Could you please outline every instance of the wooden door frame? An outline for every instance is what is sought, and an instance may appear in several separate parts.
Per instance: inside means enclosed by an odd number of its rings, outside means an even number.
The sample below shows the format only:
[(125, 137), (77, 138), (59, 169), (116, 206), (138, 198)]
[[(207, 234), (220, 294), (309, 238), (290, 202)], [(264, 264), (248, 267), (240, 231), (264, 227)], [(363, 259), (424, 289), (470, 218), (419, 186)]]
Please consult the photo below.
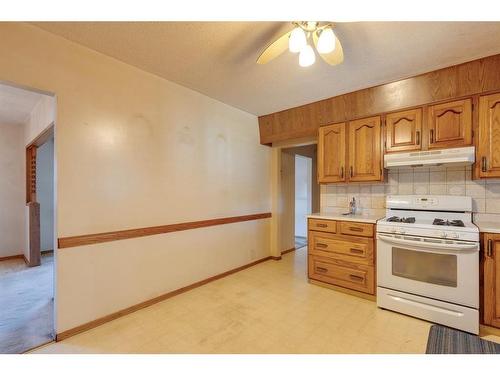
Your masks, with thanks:
[[(37, 149), (41, 146), (54, 135), (55, 124), (51, 123), (48, 127), (29, 144), (26, 147), (26, 205), (28, 209), (28, 216), (27, 221), (28, 231), (29, 259), (25, 259), (26, 264), (30, 267), (39, 266), (41, 263), (41, 237), (40, 206), (36, 196), (36, 176), (37, 154)], [(55, 154), (54, 156), (54, 172), (55, 170)], [(55, 197), (55, 188), (54, 190), (54, 199)], [(54, 222), (55, 225), (55, 217)]]

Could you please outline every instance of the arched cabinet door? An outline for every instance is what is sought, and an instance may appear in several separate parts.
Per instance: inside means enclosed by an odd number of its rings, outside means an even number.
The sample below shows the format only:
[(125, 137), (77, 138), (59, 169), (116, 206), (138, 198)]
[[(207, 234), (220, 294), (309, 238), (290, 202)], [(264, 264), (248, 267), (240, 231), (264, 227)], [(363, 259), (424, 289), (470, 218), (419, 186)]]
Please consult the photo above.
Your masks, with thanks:
[(484, 178), (493, 177), (497, 178), (500, 177), (500, 93), (480, 97), (479, 102), (479, 140), (477, 150), (477, 163), (480, 163), (480, 169), (479, 176)]
[(429, 107), (428, 118), (429, 130), (428, 134), (429, 138), (429, 149), (436, 148), (442, 148), (463, 147), (472, 145), (472, 104), (471, 99), (466, 99), (445, 103), (437, 104)]
[(362, 119), (349, 122), (349, 129), (348, 133), (349, 141), (349, 163), (348, 180), (357, 182), (370, 181), (381, 181), (383, 178), (382, 167), (381, 126), (381, 120), (380, 116), (376, 116), (368, 118)]
[(319, 128), (318, 147), (318, 183), (325, 183), (346, 182), (346, 177), (345, 163), (346, 157), (346, 123), (339, 123), (336, 124), (325, 126)]
[(422, 120), (422, 109), (420, 108), (396, 112), (387, 114), (385, 124), (386, 124), (385, 139), (386, 152), (412, 151), (421, 150)]

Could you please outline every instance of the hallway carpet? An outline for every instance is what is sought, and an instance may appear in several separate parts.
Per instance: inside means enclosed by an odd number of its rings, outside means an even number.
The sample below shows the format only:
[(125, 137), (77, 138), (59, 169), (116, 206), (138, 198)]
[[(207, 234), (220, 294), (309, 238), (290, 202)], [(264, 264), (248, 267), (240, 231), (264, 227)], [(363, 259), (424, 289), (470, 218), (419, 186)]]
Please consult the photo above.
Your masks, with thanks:
[(0, 353), (22, 353), (30, 349), (44, 344), (53, 340), (53, 254), (42, 255), (42, 265), (38, 267), (27, 268), (23, 260), (15, 259), (0, 262)]

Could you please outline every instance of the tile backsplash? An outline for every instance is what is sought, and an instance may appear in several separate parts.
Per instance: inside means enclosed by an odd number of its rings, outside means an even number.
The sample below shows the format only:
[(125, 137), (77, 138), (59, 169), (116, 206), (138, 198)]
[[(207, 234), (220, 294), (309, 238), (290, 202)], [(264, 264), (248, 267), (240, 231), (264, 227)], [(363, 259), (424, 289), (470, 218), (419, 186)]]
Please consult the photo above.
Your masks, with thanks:
[(433, 195), (465, 195), (473, 198), (473, 210), (476, 214), (476, 218), (491, 220), (495, 215), (500, 220), (500, 179), (484, 180), (471, 180), (471, 166), (466, 167), (424, 167), (392, 169), (387, 171), (386, 181), (382, 183), (364, 184), (338, 184), (322, 185), (320, 203), (322, 212), (329, 212), (347, 209), (352, 196), (356, 198), (357, 205), (361, 212), (373, 212), (385, 209), (385, 201), (386, 195), (408, 195), (412, 194)]

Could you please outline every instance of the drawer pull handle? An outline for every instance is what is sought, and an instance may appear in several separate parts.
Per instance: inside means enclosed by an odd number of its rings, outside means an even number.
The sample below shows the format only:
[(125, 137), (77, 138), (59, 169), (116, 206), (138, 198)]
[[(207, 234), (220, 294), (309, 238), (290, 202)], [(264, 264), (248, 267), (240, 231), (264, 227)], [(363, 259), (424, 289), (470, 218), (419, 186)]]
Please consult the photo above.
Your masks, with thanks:
[(343, 165), (340, 169), (340, 178), (343, 179), (344, 177), (344, 169)]
[(420, 145), (420, 133), (418, 130), (416, 133), (416, 145)]
[(434, 131), (432, 128), (430, 131), (430, 142), (431, 144), (434, 143)]
[(482, 171), (483, 172), (487, 172), (487, 161), (486, 157), (483, 156), (481, 159)]
[(360, 276), (350, 274), (349, 277), (351, 280), (356, 281), (364, 281), (364, 278)]
[(316, 243), (316, 247), (325, 248), (329, 247), (328, 246), (327, 244), (321, 243)]
[(350, 252), (353, 253), (358, 254), (362, 254), (365, 252), (361, 249), (354, 248), (350, 248)]
[(323, 224), (317, 223), (316, 226), (322, 228), (326, 228), (327, 226), (327, 224)]
[(363, 228), (355, 227), (349, 227), (349, 230), (357, 232), (362, 232), (363, 230)]
[(487, 255), (488, 257), (492, 257), (493, 253), (493, 241), (490, 239), (488, 239), (487, 246)]
[(325, 268), (321, 267), (316, 267), (316, 271), (321, 272), (327, 272), (329, 271)]

